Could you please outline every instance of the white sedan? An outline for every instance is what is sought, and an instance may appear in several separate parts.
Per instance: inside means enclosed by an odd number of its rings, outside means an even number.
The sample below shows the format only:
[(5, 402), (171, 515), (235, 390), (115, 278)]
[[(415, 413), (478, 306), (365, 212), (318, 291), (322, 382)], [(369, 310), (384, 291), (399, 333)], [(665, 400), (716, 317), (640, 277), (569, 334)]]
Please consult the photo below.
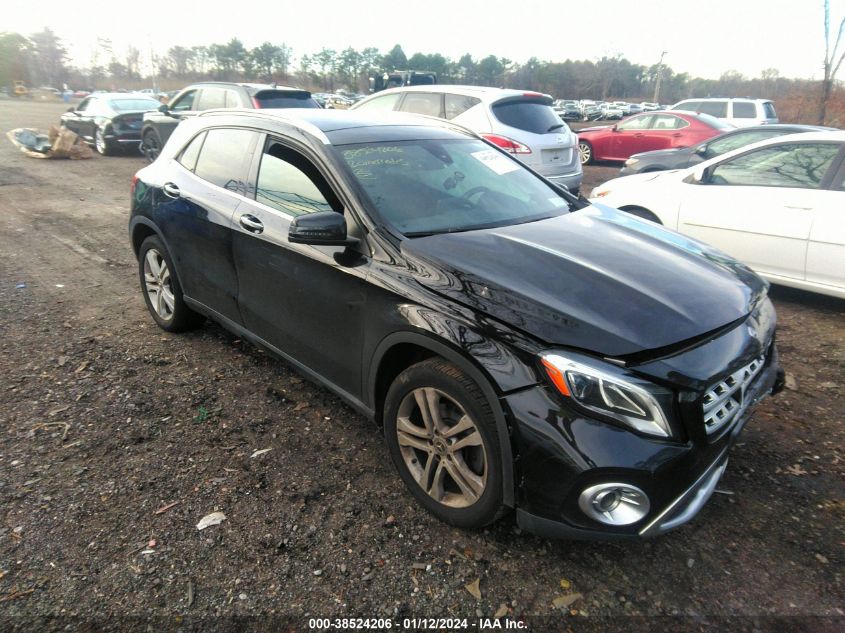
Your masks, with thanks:
[(608, 205), (661, 224), (713, 245), (749, 266), (774, 283), (845, 298), (845, 131), (796, 134), (778, 137), (738, 149), (687, 169), (632, 175), (608, 181), (592, 191), (592, 202)]

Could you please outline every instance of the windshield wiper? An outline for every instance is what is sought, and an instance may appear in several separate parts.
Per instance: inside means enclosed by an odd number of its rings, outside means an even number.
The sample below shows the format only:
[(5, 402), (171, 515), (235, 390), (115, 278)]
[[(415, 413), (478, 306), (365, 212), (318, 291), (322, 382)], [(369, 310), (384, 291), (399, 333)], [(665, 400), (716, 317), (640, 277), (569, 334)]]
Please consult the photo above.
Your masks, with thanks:
[(548, 128), (547, 133), (564, 127), (563, 123), (559, 124), (555, 124)]

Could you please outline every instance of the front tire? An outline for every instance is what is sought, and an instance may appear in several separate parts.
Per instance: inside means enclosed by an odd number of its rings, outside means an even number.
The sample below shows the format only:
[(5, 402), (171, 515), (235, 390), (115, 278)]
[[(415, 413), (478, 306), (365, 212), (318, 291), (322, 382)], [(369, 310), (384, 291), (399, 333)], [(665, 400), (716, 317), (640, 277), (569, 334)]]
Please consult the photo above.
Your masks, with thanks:
[(590, 164), (593, 160), (593, 150), (591, 144), (586, 141), (579, 140), (578, 144), (578, 148), (582, 165)]
[(462, 528), (479, 528), (494, 522), (504, 512), (502, 461), (495, 420), (490, 404), (477, 384), (458, 367), (440, 358), (434, 358), (412, 365), (399, 375), (389, 389), (384, 406), (384, 430), (390, 456), (408, 489), (421, 505), (442, 521)]
[(185, 303), (180, 285), (174, 271), (172, 260), (165, 246), (158, 236), (150, 236), (144, 240), (138, 252), (139, 272), (141, 287), (148, 310), (159, 327), (170, 332), (178, 332), (191, 329), (202, 323), (203, 317), (190, 309)]

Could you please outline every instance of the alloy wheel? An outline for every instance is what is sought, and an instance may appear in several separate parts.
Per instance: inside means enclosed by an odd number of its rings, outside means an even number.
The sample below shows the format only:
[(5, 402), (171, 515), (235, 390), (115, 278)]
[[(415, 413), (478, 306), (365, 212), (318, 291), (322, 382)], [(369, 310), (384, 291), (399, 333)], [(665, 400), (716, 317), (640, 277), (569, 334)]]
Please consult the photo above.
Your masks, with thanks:
[(175, 299), (170, 271), (163, 256), (158, 250), (151, 248), (146, 253), (144, 260), (144, 277), (145, 289), (151, 305), (161, 319), (168, 321), (174, 317)]
[(106, 154), (106, 141), (103, 134), (102, 130), (98, 127), (95, 132), (95, 146), (98, 153), (102, 154)]
[(487, 452), (483, 438), (475, 422), (462, 406), (444, 392), (432, 387), (422, 387), (413, 390), (404, 397), (397, 412), (396, 431), (401, 455), (406, 467), (419, 486), (434, 500), (449, 507), (462, 508), (470, 506), (480, 499), (486, 487), (488, 474)]
[(589, 163), (592, 157), (592, 153), (591, 146), (586, 143), (579, 143), (578, 148), (582, 165)]

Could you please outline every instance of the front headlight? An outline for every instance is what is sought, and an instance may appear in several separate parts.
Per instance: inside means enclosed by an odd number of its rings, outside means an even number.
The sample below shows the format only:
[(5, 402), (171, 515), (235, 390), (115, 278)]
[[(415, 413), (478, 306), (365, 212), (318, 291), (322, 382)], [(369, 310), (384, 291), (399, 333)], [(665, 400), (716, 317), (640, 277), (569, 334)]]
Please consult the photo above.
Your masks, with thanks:
[(620, 422), (642, 433), (663, 437), (670, 437), (672, 433), (668, 418), (672, 409), (673, 394), (670, 390), (634, 376), (615, 366), (591, 359), (549, 352), (541, 354), (541, 361), (549, 377), (562, 395), (573, 400), (582, 407)]
[(627, 168), (628, 167), (632, 166), (639, 162), (639, 159), (635, 158), (631, 158), (627, 159), (624, 164)]

